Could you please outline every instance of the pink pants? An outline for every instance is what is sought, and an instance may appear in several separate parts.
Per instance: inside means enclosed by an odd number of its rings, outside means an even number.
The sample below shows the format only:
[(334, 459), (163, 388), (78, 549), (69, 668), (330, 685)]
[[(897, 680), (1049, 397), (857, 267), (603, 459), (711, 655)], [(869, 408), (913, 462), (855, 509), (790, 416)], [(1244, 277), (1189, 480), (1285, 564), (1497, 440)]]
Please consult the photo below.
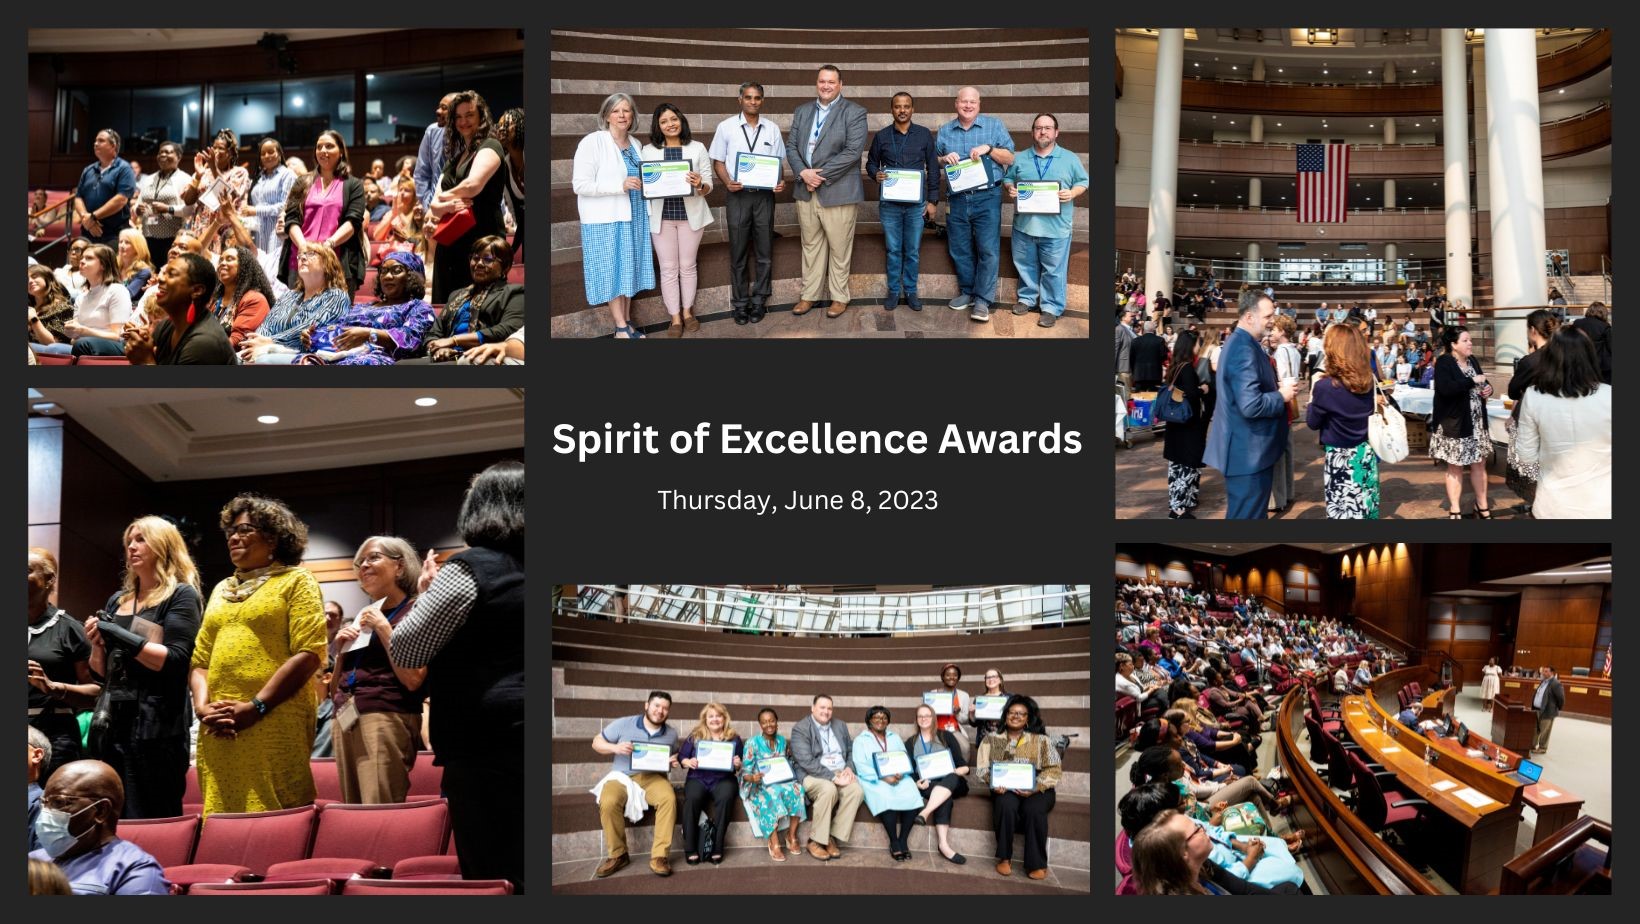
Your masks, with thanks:
[(693, 308), (698, 281), (697, 254), (705, 229), (692, 229), (688, 221), (662, 220), (660, 232), (652, 235), (655, 250), (660, 262), (660, 287), (663, 301), (669, 314), (677, 317), (681, 307)]

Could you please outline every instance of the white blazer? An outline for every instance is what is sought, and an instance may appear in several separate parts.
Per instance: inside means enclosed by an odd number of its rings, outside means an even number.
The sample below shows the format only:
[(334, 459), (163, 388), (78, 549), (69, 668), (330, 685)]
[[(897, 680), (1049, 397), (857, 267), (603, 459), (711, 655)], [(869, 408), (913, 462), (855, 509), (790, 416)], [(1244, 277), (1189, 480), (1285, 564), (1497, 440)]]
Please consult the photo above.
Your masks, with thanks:
[[(706, 147), (698, 141), (691, 141), (683, 147), (683, 158), (691, 163), (693, 171), (701, 175), (703, 188), (709, 193), (712, 188), (712, 164)], [(683, 201), (691, 230), (699, 230), (714, 221), (705, 194), (687, 197)], [(662, 200), (653, 200), (649, 208), (650, 229), (653, 234), (658, 234), (661, 229)], [(645, 161), (658, 161), (664, 159), (664, 152), (650, 143), (642, 148), (641, 158)]]
[[(608, 130), (599, 130), (586, 135), (578, 145), (573, 164), (572, 187), (577, 196), (579, 220), (584, 224), (596, 224), (632, 221), (632, 206), (624, 184), (627, 177), (627, 164)], [(629, 136), (629, 147), (635, 157), (641, 160), (641, 147)]]
[(1525, 393), (1516, 438), (1516, 450), (1523, 462), (1539, 462), (1540, 474), (1533, 515), (1539, 518), (1572, 519), (1611, 519), (1612, 508), (1612, 386), (1600, 384), (1594, 394), (1579, 398), (1555, 397), (1530, 387)]

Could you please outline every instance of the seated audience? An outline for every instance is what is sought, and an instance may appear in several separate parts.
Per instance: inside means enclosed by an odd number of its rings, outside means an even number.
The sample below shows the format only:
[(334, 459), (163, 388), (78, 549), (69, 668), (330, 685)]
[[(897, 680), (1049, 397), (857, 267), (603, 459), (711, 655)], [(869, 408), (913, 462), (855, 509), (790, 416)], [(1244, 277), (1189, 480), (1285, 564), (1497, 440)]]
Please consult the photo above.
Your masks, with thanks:
[[(129, 291), (119, 282), (116, 258), (113, 250), (105, 244), (93, 244), (85, 249), (80, 262), (80, 272), (87, 286), (86, 291), (78, 297), (73, 318), (64, 323), (63, 328), (71, 341), (30, 345), (36, 352), (69, 355), (79, 350), (79, 354), (118, 355), (117, 343), (124, 325), (131, 315), (131, 297)], [(112, 343), (114, 347), (105, 347), (92, 341)], [(80, 347), (81, 339), (88, 342)]]
[(506, 282), (511, 265), (511, 248), (502, 236), (487, 236), (473, 243), (471, 255), (471, 284), (452, 293), (449, 301), (426, 335), (427, 360), (433, 362), (454, 361), (462, 351), (477, 345), (502, 341), (524, 325), (525, 286)]
[(133, 303), (137, 301), (155, 273), (146, 241), (141, 233), (132, 227), (119, 232), (117, 252), (118, 273), (121, 283), (125, 285)]
[(457, 360), (457, 364), (487, 365), (486, 364), (525, 365), (524, 334), (525, 328), (521, 327), (500, 344), (484, 344), (466, 351)]
[(253, 251), (242, 246), (231, 246), (223, 249), (216, 266), (217, 284), (210, 297), (211, 311), (227, 335), (230, 347), (237, 351), (243, 340), (253, 335), (265, 319), (275, 298), (272, 287)]
[(28, 311), (27, 321), (31, 343), (44, 344), (71, 341), (63, 325), (73, 317), (74, 307), (68, 293), (51, 268), (36, 263), (27, 269)]
[(41, 799), (41, 810), (35, 826), (41, 847), (28, 855), (33, 859), (53, 861), (67, 879), (74, 895), (168, 895), (171, 887), (159, 863), (137, 845), (118, 837), (117, 828), (125, 798), (119, 777), (110, 765), (94, 760), (80, 760), (63, 765), (49, 778)]
[(134, 365), (234, 365), (235, 357), (227, 335), (210, 310), (209, 296), (216, 282), (216, 274), (208, 260), (194, 253), (187, 253), (168, 262), (163, 269), (155, 293), (155, 304), (166, 316), (150, 327), (145, 320), (128, 325), (123, 333), (123, 347), (127, 360)]
[(432, 306), (423, 300), (426, 286), (421, 258), (408, 251), (393, 251), (385, 256), (377, 273), (376, 303), (355, 305), (337, 321), (301, 332), (304, 351), (296, 361), (303, 364), (371, 365), (392, 365), (397, 359), (421, 353), (424, 336), (435, 320)]
[(241, 341), (239, 352), (241, 362), (267, 364), (293, 364), (303, 348), (302, 334), (306, 331), (335, 321), (346, 314), (349, 303), (347, 282), (336, 254), (326, 245), (309, 243), (302, 247), (298, 277), (300, 285), (277, 300), (255, 334)]

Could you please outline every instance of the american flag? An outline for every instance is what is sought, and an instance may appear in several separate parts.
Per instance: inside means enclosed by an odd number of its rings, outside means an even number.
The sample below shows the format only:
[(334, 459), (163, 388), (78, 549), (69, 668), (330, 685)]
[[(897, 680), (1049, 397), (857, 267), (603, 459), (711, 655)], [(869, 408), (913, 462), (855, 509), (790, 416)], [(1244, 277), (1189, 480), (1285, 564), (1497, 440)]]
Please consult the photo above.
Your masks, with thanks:
[(1349, 168), (1349, 152), (1347, 144), (1299, 144), (1297, 148), (1297, 171), (1298, 219), (1299, 223), (1342, 223), (1346, 221), (1346, 192)]
[(1612, 670), (1612, 661), (1613, 657), (1612, 646), (1609, 642), (1607, 657), (1604, 672), (1605, 677), (1610, 678)]

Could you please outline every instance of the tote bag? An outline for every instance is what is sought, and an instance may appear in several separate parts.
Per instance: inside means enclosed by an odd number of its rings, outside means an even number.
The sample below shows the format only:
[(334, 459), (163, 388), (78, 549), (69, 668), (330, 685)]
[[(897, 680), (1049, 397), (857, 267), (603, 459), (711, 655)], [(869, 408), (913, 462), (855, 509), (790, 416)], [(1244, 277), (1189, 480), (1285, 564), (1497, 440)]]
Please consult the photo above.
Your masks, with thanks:
[[(1407, 458), (1410, 453), (1405, 419), (1397, 409), (1387, 404), (1375, 411), (1369, 419), (1368, 441), (1381, 463), (1397, 463)], [(1375, 382), (1375, 394), (1381, 392)]]

